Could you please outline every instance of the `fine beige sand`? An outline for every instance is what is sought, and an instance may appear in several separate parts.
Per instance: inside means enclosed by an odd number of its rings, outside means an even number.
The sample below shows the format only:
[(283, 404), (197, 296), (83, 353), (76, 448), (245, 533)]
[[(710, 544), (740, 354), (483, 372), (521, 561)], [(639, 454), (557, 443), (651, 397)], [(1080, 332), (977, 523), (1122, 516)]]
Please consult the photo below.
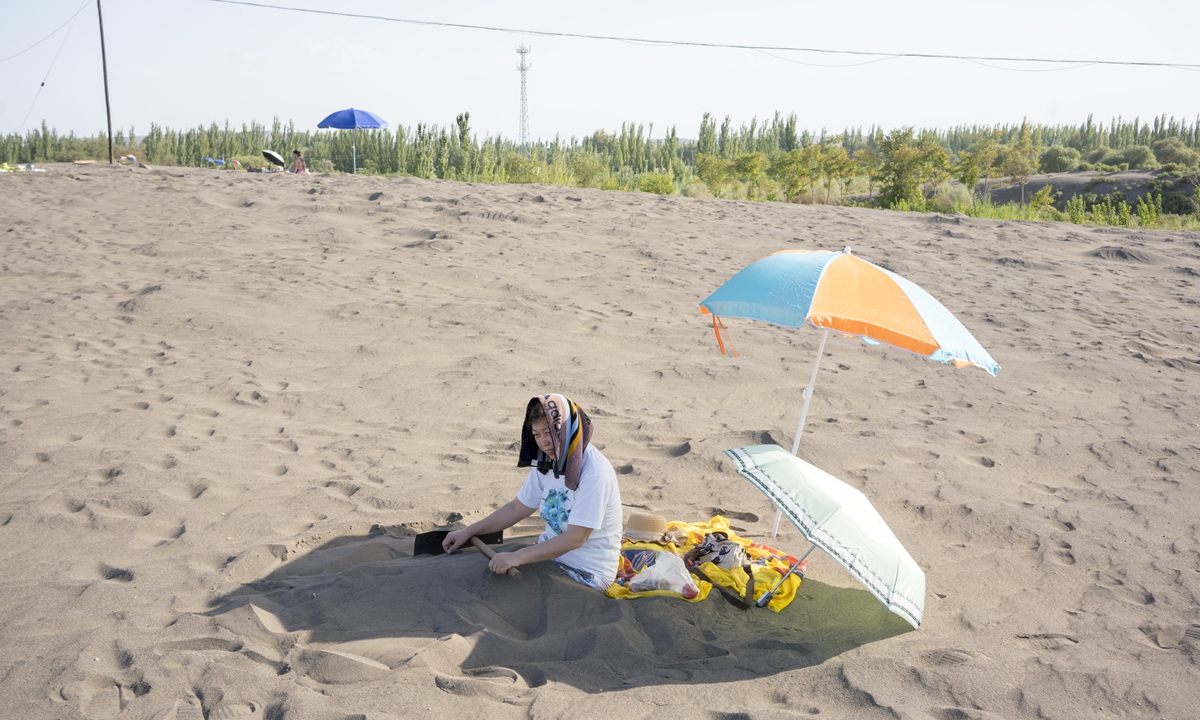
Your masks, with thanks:
[[(1200, 235), (811, 206), (749, 203), (560, 188), (342, 176), (299, 176), (93, 165), (0, 177), (0, 717), (109, 719), (690, 718), (1195, 718), (1200, 710)], [(828, 343), (800, 454), (864, 491), (928, 575), (924, 626), (916, 631), (884, 608), (828, 557), (815, 553), (799, 598), (781, 614), (737, 611), (722, 601), (607, 600), (546, 565), (525, 566), (523, 580), (490, 576), (479, 553), (412, 558), (413, 533), (479, 517), (513, 496), (524, 473), (515, 467), (522, 410), (531, 394), (561, 390), (590, 411), (597, 443), (617, 467), (625, 507), (694, 522), (720, 512), (748, 537), (766, 538), (773, 513), (765, 498), (735, 473), (722, 450), (767, 441), (789, 446), (820, 333), (733, 320), (727, 324), (741, 357), (724, 357), (696, 303), (743, 266), (777, 249), (845, 247), (924, 286), (960, 318), (1003, 367), (998, 379), (837, 336)], [(807, 547), (797, 530), (786, 526), (776, 544), (795, 553)], [(532, 525), (519, 527), (512, 543), (530, 542)]]

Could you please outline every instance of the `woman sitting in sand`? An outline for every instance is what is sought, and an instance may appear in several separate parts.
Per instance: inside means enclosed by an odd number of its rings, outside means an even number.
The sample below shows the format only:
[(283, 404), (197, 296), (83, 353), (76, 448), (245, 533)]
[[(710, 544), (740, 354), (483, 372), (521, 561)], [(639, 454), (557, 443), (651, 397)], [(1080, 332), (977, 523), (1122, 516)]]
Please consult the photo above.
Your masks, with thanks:
[(302, 157), (300, 150), (297, 149), (293, 151), (293, 167), (290, 172), (297, 174), (310, 174)]
[(617, 480), (612, 465), (600, 451), (589, 444), (593, 425), (582, 409), (561, 394), (545, 394), (531, 399), (526, 409), (518, 467), (532, 467), (515, 498), (486, 517), (461, 530), (449, 533), (442, 545), (448, 553), (466, 544), (472, 536), (505, 530), (537, 510), (547, 526), (537, 543), (513, 552), (497, 553), (488, 565), (491, 571), (499, 575), (523, 564), (552, 560), (576, 582), (605, 591), (614, 580), (618, 569), (622, 527), (622, 508)]

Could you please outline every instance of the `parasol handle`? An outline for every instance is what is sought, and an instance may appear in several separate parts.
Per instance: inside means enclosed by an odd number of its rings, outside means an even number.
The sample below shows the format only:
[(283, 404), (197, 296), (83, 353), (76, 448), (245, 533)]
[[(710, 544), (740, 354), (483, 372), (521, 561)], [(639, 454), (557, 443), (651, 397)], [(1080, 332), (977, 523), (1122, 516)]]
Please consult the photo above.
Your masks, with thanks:
[[(766, 607), (775, 594), (790, 575), (797, 571), (801, 564), (807, 557), (817, 546), (813, 543), (773, 588), (764, 594), (756, 603), (757, 607)], [(800, 576), (803, 577), (802, 571)]]

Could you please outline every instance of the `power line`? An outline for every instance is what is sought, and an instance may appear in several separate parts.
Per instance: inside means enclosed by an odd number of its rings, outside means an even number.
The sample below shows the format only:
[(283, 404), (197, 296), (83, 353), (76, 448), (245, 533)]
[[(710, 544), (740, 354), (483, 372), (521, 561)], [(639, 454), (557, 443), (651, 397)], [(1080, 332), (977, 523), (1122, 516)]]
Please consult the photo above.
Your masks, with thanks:
[[(21, 124), (19, 132), (23, 131), (28, 118), (36, 104), (38, 98), (47, 81), (52, 70), (68, 39), (75, 20), (79, 13), (78, 10), (74, 16), (68, 21), (70, 24), (59, 48), (51, 62), (49, 67), (38, 89), (27, 113)], [(85, 6), (92, 0), (86, 0)], [(79, 10), (82, 11), (83, 5)]]
[(79, 13), (92, 1), (90, 0), (85, 0), (76, 12), (63, 23), (50, 33), (30, 46), (14, 55), (4, 58), (0, 58), (0, 62), (2, 62), (13, 59), (31, 50), (54, 35), (60, 30), (65, 27), (74, 20)]
[[(211, 2), (278, 10), (429, 26), (479, 30), (503, 33), (640, 43), (651, 45), (768, 51), (789, 51), (839, 55), (882, 56), (886, 58), (908, 58), (1004, 62), (1151, 67), (1166, 67), (1189, 70), (1200, 69), (1200, 64), (1133, 61), (1030, 58), (1026, 57), (998, 57), (921, 53), (895, 53), (889, 52), (777, 46), (768, 46), (638, 38), (577, 33), (532, 30), (470, 24), (420, 20), (268, 4), (236, 0), (207, 0)], [(995, 69), (1015, 70), (1010, 68)]]

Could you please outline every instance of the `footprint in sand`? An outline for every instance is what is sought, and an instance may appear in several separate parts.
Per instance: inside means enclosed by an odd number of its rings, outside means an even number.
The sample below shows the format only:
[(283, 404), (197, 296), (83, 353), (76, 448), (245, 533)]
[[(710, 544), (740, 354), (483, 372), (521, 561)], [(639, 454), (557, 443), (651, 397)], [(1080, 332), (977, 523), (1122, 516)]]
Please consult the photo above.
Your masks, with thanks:
[(753, 513), (728, 510), (714, 507), (710, 509), (711, 515), (720, 515), (728, 519), (740, 520), (745, 522), (754, 523), (759, 521), (759, 516)]
[(134, 573), (130, 570), (111, 566), (101, 563), (98, 567), (99, 574), (102, 579), (128, 583), (134, 581)]
[(1175, 649), (1184, 639), (1189, 637), (1188, 633), (1194, 631), (1200, 636), (1200, 628), (1195, 627), (1189, 628), (1183, 625), (1170, 625), (1162, 627), (1142, 627), (1143, 632), (1152, 638), (1158, 647), (1164, 649)]
[(463, 697), (488, 698), (512, 705), (529, 705), (534, 699), (534, 691), (528, 688), (521, 676), (506, 668), (488, 668), (497, 672), (485, 677), (460, 677), (435, 674), (435, 682), (438, 688), (451, 694)]
[(153, 511), (151, 507), (136, 501), (111, 500), (99, 500), (89, 504), (90, 511), (98, 516), (135, 519), (149, 516)]
[(191, 652), (196, 653), (216, 651), (229, 652), (236, 652), (242, 649), (242, 643), (215, 637), (209, 637), (180, 641), (174, 641), (162, 643), (154, 647), (154, 652), (159, 655), (174, 652)]
[(1015, 636), (1027, 645), (1033, 648), (1041, 650), (1053, 650), (1073, 645), (1078, 644), (1078, 641), (1066, 635), (1054, 633), (1044, 633), (1040, 634), (1019, 634)]
[(911, 446), (907, 447), (900, 447), (893, 454), (894, 457), (909, 463), (918, 464), (934, 461), (940, 458), (939, 454), (917, 446)]
[(345, 652), (305, 649), (300, 652), (297, 658), (297, 671), (302, 674), (321, 684), (347, 684), (380, 679), (390, 674), (391, 668), (375, 660)]
[(257, 704), (252, 702), (236, 702), (223, 704), (208, 714), (207, 720), (225, 720), (259, 718), (262, 717), (261, 707)]
[(85, 680), (69, 684), (60, 689), (59, 696), (67, 702), (78, 702), (79, 712), (89, 720), (110, 720), (117, 717), (121, 711), (121, 688), (112, 678), (89, 674)]
[(974, 656), (965, 651), (953, 649), (944, 649), (931, 652), (926, 657), (927, 662), (936, 666), (956, 666), (968, 664), (974, 660)]
[(1042, 554), (1043, 559), (1054, 564), (1062, 566), (1069, 566), (1075, 564), (1076, 560), (1071, 550), (1072, 548), (1071, 544), (1063, 541), (1054, 541), (1051, 546), (1045, 548)]
[(990, 468), (995, 467), (997, 463), (989, 457), (983, 456), (964, 456), (958, 458), (959, 462), (975, 467)]
[(648, 449), (656, 454), (671, 457), (681, 457), (691, 452), (692, 448), (689, 439), (683, 439), (676, 441), (652, 441), (647, 444)]
[(200, 700), (193, 695), (189, 695), (175, 701), (174, 705), (162, 716), (162, 720), (205, 720), (204, 713)]
[(1156, 600), (1153, 594), (1140, 587), (1135, 588), (1128, 585), (1122, 580), (1103, 572), (1097, 571), (1092, 573), (1097, 585), (1111, 591), (1118, 599), (1131, 604), (1144, 606), (1154, 604)]

